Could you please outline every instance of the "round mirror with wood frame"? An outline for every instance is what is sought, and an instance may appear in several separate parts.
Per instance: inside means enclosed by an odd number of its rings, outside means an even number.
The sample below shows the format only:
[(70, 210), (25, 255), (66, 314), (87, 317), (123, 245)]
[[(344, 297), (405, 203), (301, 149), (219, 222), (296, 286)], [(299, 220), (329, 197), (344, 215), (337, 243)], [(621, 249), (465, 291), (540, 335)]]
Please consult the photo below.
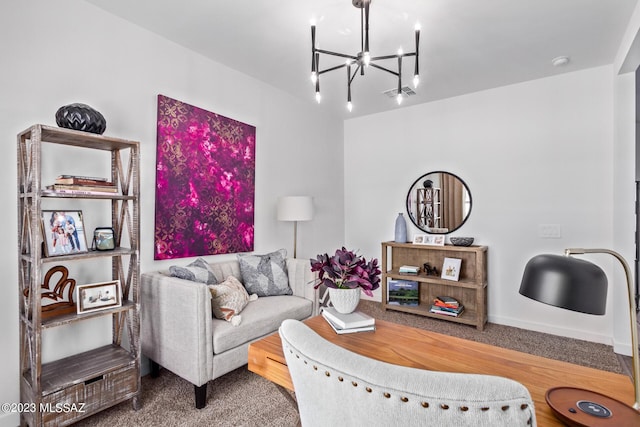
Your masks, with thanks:
[(416, 180), (409, 189), (406, 200), (406, 206), (409, 217), (415, 226), (426, 233), (435, 234), (448, 234), (460, 228), (469, 217), (472, 206), (471, 194), (465, 182), (454, 174), (444, 171), (434, 171), (423, 175)]

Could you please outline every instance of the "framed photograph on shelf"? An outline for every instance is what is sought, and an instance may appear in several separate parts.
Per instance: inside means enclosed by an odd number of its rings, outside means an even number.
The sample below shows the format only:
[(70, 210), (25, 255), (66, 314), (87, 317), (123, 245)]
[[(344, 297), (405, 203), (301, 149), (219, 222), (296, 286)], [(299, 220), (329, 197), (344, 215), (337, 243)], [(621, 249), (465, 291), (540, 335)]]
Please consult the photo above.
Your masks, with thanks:
[(82, 211), (41, 210), (41, 216), (42, 222), (43, 238), (45, 245), (45, 255), (48, 257), (55, 256), (68, 255), (78, 253), (88, 252), (84, 228)]
[(99, 227), (94, 230), (92, 250), (101, 251), (109, 251), (115, 249), (114, 229), (111, 227)]
[(445, 235), (433, 234), (415, 234), (413, 240), (413, 244), (425, 245), (440, 246), (444, 246), (445, 242)]
[(86, 284), (77, 286), (77, 313), (80, 314), (122, 306), (121, 291), (121, 285), (119, 279), (114, 281), (90, 284)]
[(428, 236), (429, 235), (423, 234), (415, 234), (413, 238), (413, 244), (417, 244), (422, 245), (426, 244), (425, 241), (427, 240)]
[(462, 259), (452, 258), (444, 258), (441, 277), (443, 279), (455, 281), (458, 281), (460, 272), (461, 264)]

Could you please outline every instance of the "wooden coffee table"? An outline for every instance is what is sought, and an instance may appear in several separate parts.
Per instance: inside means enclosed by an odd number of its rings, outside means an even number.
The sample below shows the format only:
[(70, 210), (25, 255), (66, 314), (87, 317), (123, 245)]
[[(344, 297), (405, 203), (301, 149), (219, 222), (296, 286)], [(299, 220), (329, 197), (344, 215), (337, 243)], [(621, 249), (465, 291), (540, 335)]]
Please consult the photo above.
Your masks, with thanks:
[[(320, 315), (304, 322), (324, 338), (346, 349), (367, 357), (399, 365), (435, 371), (484, 374), (506, 377), (519, 382), (528, 389), (535, 403), (538, 426), (560, 426), (564, 425), (553, 415), (545, 400), (545, 394), (551, 387), (564, 386), (582, 388), (601, 393), (630, 405), (633, 404), (634, 391), (632, 382), (628, 376), (586, 367), (436, 333), (380, 320), (376, 320), (377, 331), (337, 335)], [(253, 372), (289, 390), (294, 390), (283, 353), (279, 335), (275, 333), (250, 345), (248, 355), (248, 369)]]

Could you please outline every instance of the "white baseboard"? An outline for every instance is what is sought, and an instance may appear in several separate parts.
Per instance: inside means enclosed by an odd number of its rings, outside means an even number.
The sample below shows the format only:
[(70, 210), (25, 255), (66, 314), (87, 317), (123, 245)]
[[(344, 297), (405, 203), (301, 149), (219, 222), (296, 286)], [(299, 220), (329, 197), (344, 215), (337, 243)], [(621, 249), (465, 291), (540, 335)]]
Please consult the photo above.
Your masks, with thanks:
[(560, 336), (599, 343), (611, 346), (613, 343), (612, 337), (600, 334), (596, 334), (585, 331), (580, 331), (573, 329), (539, 323), (522, 321), (518, 319), (501, 316), (489, 316), (489, 322), (509, 326)]

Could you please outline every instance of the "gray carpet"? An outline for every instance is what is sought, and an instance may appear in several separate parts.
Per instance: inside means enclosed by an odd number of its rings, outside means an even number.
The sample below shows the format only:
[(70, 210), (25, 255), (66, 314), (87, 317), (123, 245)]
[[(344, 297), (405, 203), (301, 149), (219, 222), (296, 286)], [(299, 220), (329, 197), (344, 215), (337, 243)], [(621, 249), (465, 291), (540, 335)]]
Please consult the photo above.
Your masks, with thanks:
[[(130, 402), (123, 403), (80, 422), (79, 426), (111, 427), (116, 426), (226, 426), (270, 426), (279, 427), (294, 426), (298, 423), (297, 411), (274, 384), (248, 371), (245, 366), (209, 383), (206, 408), (198, 411), (194, 406), (194, 389), (192, 385), (164, 369), (158, 378), (153, 379), (148, 376), (142, 378), (141, 410), (132, 411)], [(482, 333), (473, 327), (415, 315), (383, 310), (380, 304), (369, 301), (361, 301), (359, 309), (377, 318), (489, 344), (614, 372), (624, 372), (610, 346), (565, 338), (489, 323)]]

